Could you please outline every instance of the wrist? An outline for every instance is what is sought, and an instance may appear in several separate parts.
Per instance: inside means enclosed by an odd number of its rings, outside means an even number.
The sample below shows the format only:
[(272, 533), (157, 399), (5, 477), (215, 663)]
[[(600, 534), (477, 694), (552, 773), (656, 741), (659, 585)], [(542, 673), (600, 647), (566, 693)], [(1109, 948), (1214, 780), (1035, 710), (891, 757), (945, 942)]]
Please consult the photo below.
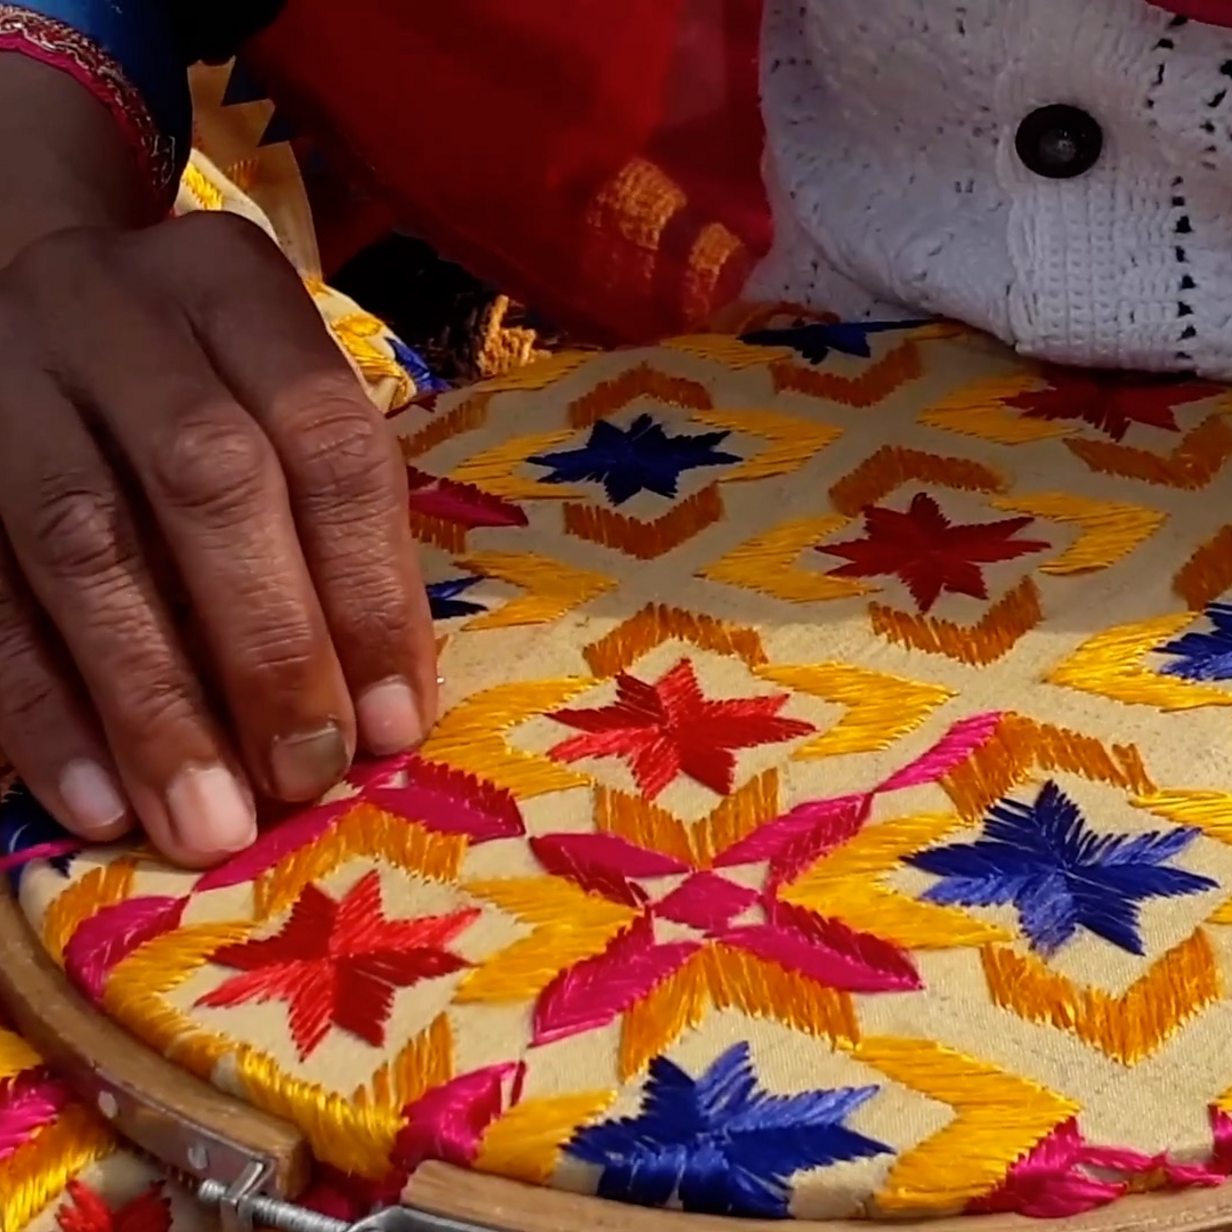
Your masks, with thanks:
[(0, 266), (33, 242), (59, 231), (85, 227), (133, 227), (149, 220), (149, 186), (133, 150), (105, 106), (69, 76), (25, 56), (0, 54), (0, 160), (13, 170), (0, 197)]
[[(0, 1), (0, 52), (50, 68), (82, 89), (105, 111), (129, 150), (147, 190), (147, 222), (169, 210), (189, 149), (191, 134), (191, 107), (185, 63), (168, 21), (164, 0), (26, 0), (18, 5)], [(42, 112), (27, 106), (20, 110), (42, 123)]]

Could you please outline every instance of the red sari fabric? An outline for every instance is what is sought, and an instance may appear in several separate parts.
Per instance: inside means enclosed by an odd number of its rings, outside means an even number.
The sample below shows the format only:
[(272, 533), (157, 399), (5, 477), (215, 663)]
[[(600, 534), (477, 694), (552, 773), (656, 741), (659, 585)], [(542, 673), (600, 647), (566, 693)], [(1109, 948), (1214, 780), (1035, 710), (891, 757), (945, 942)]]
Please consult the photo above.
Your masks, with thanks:
[(282, 106), (348, 165), (406, 226), (476, 274), (599, 341), (637, 340), (687, 328), (733, 297), (770, 236), (760, 174), (762, 135), (757, 100), (757, 50), (761, 0), (454, 0), (427, 5), (397, 0), (288, 0), (282, 15), (251, 49), (254, 65)]
[(1232, 26), (1232, 0), (1152, 0), (1157, 6), (1177, 15), (1208, 24), (1223, 26)]

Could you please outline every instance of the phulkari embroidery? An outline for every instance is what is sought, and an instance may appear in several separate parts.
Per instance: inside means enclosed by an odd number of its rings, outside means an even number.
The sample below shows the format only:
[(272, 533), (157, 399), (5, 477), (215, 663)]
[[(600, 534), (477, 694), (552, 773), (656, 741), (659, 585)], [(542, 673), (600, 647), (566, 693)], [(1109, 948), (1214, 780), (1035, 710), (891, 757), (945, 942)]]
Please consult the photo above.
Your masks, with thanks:
[[(320, 1201), (354, 1215), (395, 1194), (425, 1159), (641, 1205), (764, 1218), (913, 1218), (998, 1212), (1065, 1219), (1147, 1190), (1218, 1186), (1232, 1169), (1232, 967), (1232, 435), (1226, 391), (1203, 383), (1042, 369), (948, 326), (813, 323), (765, 312), (738, 334), (688, 337), (648, 351), (562, 355), (465, 392), (438, 394), (396, 416), (446, 678), (442, 719), (415, 755), (358, 767), (326, 800), (268, 827), (254, 847), (206, 874), (175, 872), (128, 848), (68, 854), (26, 794), (14, 792), (4, 814), (6, 844), (57, 857), (22, 870), (21, 900), (50, 954), (94, 1004), (186, 1069), (303, 1128), (321, 1164)], [(62, 1232), (162, 1232), (166, 1196), (146, 1178), (113, 1195), (66, 1185), (85, 1147), (52, 1131), (73, 1108), (35, 1059), (16, 1065), (0, 1093), (0, 1182), (58, 1209)], [(31, 1135), (49, 1161), (8, 1180)]]
[(177, 1232), (205, 1232), (207, 1223), (188, 1195), (158, 1177), (153, 1167), (123, 1150), (100, 1119), (75, 1101), (66, 1087), (19, 1037), (0, 1026), (0, 1231), (15, 1232), (34, 1226), (59, 1229), (63, 1232), (171, 1232), (173, 1224)]

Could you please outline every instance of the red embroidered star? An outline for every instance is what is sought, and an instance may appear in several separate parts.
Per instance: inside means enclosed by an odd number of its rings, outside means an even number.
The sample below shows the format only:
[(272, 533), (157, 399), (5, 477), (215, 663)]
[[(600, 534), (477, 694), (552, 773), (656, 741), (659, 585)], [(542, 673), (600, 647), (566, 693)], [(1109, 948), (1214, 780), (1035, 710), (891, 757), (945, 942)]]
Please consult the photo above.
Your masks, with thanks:
[(164, 1194), (162, 1184), (156, 1184), (135, 1198), (114, 1210), (91, 1188), (77, 1181), (70, 1181), (67, 1186), (69, 1202), (62, 1205), (56, 1215), (57, 1223), (62, 1232), (170, 1232), (172, 1221), (170, 1202)]
[(831, 571), (835, 577), (867, 577), (890, 574), (901, 578), (923, 613), (929, 611), (943, 591), (984, 599), (989, 597), (981, 565), (1011, 559), (1050, 548), (1046, 541), (1013, 539), (1016, 534), (1034, 521), (1028, 516), (987, 523), (953, 525), (930, 495), (918, 493), (906, 512), (874, 507), (865, 511), (866, 539), (819, 547), (820, 552), (845, 558), (849, 563)]
[(1122, 441), (1132, 424), (1136, 423), (1171, 432), (1180, 431), (1174, 413), (1176, 407), (1212, 397), (1215, 388), (1204, 382), (1164, 376), (1048, 369), (1046, 373), (1047, 387), (1005, 399), (1005, 406), (1024, 411), (1028, 418), (1051, 420), (1075, 419), (1087, 423), (1116, 441)]
[(652, 685), (624, 673), (616, 677), (617, 701), (592, 710), (561, 710), (550, 717), (585, 734), (565, 741), (551, 750), (550, 756), (569, 763), (589, 758), (621, 758), (627, 762), (646, 798), (655, 799), (682, 773), (723, 796), (733, 791), (736, 760), (732, 751), (787, 741), (816, 731), (811, 723), (779, 716), (788, 694), (712, 701), (702, 695), (691, 661), (684, 659)]
[(333, 1025), (375, 1046), (383, 1045), (385, 1026), (393, 1004), (394, 990), (454, 972), (470, 964), (444, 947), (474, 920), (479, 911), (470, 909), (434, 917), (388, 921), (383, 915), (379, 875), (375, 870), (365, 876), (339, 901), (309, 884), (296, 902), (286, 926), (275, 936), (220, 948), (210, 961), (245, 973), (231, 978), (196, 1002), (200, 1006), (223, 1008), (254, 1002), (288, 1001), (291, 1032), (303, 1061), (317, 1048)]

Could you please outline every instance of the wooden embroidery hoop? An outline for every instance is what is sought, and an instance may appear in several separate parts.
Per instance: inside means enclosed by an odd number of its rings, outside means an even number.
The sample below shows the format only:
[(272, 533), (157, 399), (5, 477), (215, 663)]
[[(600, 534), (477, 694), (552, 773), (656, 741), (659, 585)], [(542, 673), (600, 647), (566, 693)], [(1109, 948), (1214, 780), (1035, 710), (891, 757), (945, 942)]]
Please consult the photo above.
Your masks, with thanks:
[[(70, 984), (39, 943), (11, 891), (0, 888), (0, 1003), (12, 1024), (84, 1102), (98, 1108), (120, 1135), (170, 1169), (202, 1179), (234, 1180), (235, 1157), (227, 1158), (228, 1144), (240, 1154), (271, 1162), (271, 1193), (292, 1199), (306, 1183), (310, 1161), (305, 1142), (295, 1129), (214, 1089), (155, 1053), (97, 1012)], [(500, 1232), (627, 1232), (632, 1224), (636, 1232), (784, 1232), (785, 1227), (805, 1232), (869, 1232), (867, 1221), (762, 1221), (641, 1208), (463, 1170), (431, 1161), (418, 1170), (404, 1193), (405, 1204), (423, 1212)], [(1064, 1227), (1082, 1232), (1232, 1232), (1232, 1185), (1219, 1188), (1133, 1196), (1089, 1214), (1064, 1220)], [(1049, 1222), (1012, 1214), (946, 1218), (912, 1225), (935, 1232), (1044, 1232)], [(203, 1169), (191, 1149), (203, 1142), (220, 1148)]]

